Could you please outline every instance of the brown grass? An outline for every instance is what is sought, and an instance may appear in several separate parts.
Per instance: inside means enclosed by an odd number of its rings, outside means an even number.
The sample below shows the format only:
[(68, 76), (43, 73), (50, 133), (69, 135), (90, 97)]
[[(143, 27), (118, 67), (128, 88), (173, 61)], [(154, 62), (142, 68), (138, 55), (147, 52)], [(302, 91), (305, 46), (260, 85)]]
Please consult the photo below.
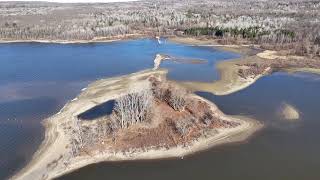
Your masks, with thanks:
[[(122, 151), (123, 152), (134, 152), (134, 150), (144, 150), (152, 148), (168, 148), (180, 145), (187, 145), (198, 139), (200, 137), (206, 132), (214, 129), (234, 127), (240, 124), (239, 123), (221, 120), (218, 113), (212, 111), (207, 103), (199, 99), (194, 99), (191, 97), (186, 97), (187, 103), (183, 111), (176, 111), (166, 102), (157, 98), (154, 99), (153, 114), (152, 119), (148, 122), (140, 123), (129, 126), (128, 128), (120, 129), (104, 138), (93, 146), (88, 147), (82, 151), (93, 152), (96, 150), (108, 148), (116, 152)], [(177, 128), (177, 123), (188, 124), (185, 128), (185, 133), (181, 133)], [(154, 83), (158, 86), (160, 83)]]

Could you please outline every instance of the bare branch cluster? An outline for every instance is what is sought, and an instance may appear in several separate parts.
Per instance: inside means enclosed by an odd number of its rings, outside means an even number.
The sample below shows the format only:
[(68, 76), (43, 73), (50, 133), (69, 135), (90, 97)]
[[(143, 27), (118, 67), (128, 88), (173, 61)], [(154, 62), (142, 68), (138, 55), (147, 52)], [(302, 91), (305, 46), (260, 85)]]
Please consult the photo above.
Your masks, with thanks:
[(181, 134), (181, 136), (185, 136), (189, 133), (190, 129), (194, 124), (195, 120), (196, 121), (193, 117), (187, 118), (189, 117), (185, 117), (180, 119), (175, 122), (175, 127), (179, 134)]
[(148, 114), (149, 113), (150, 113), (152, 109), (153, 99), (153, 94), (150, 88), (148, 87), (144, 87), (144, 89), (137, 89), (139, 90), (134, 89), (127, 95), (123, 96), (116, 100), (113, 117), (114, 121), (119, 122), (120, 127), (122, 128), (126, 128), (133, 124), (138, 123), (140, 123), (147, 120)]
[(181, 88), (174, 88), (171, 90), (171, 94), (169, 104), (174, 110), (179, 111), (183, 111), (186, 105), (186, 101), (187, 91), (185, 89)]
[(167, 82), (160, 82), (154, 81), (153, 83), (154, 89), (153, 87), (154, 96), (160, 100), (165, 102), (173, 108), (174, 110), (179, 111), (183, 111), (185, 107), (187, 102), (187, 98), (188, 94), (187, 90), (181, 87), (177, 86), (175, 86)]
[[(196, 98), (192, 98), (185, 89), (160, 78), (152, 77), (142, 83), (135, 83), (126, 94), (115, 99), (115, 105), (112, 114), (100, 117), (91, 121), (82, 121), (76, 117), (70, 124), (71, 130), (67, 128), (68, 132), (72, 134), (70, 144), (71, 148), (70, 155), (74, 157), (85, 152), (89, 152), (93, 149), (97, 149), (101, 150), (102, 145), (106, 142), (112, 141), (116, 146), (127, 147), (126, 141), (127, 135), (131, 135), (137, 133), (142, 134), (141, 139), (132, 140), (132, 147), (140, 147), (144, 148), (146, 140), (150, 140), (146, 143), (165, 143), (176, 145), (181, 141), (184, 145), (188, 145), (188, 140), (197, 138), (210, 132), (205, 130), (213, 129), (217, 127), (231, 128), (240, 125), (237, 122), (225, 121), (215, 115), (208, 103)], [(158, 124), (157, 128), (153, 126), (150, 128), (143, 125), (139, 126), (133, 126), (139, 123), (145, 123), (153, 118)], [(158, 136), (163, 133), (168, 133), (173, 134), (174, 138), (170, 136), (168, 141), (168, 137), (160, 138), (150, 136)], [(155, 116), (155, 112), (162, 113), (158, 116)], [(124, 132), (130, 132), (126, 135)]]

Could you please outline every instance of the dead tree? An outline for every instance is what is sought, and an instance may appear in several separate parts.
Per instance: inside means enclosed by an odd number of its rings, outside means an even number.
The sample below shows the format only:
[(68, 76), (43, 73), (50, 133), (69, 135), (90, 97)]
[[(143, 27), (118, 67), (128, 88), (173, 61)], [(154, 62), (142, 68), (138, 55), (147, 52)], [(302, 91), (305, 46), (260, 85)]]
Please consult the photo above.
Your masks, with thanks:
[(70, 152), (72, 157), (76, 157), (77, 156), (79, 152), (79, 148), (78, 143), (75, 139), (71, 139), (71, 152)]
[(153, 95), (151, 90), (150, 87), (143, 87), (144, 89), (140, 88), (132, 89), (131, 90), (128, 95), (123, 96), (116, 100), (115, 108), (114, 109), (115, 116), (112, 117), (116, 119), (115, 120), (119, 122), (121, 128), (127, 128), (128, 126), (133, 124), (142, 122), (146, 120), (147, 118), (148, 113), (151, 111), (153, 102)]
[(95, 128), (93, 128), (89, 126), (83, 126), (81, 130), (82, 132), (81, 131), (83, 143), (82, 145), (85, 147), (89, 147), (94, 144), (97, 140), (97, 135), (95, 131)]
[[(110, 134), (112, 133), (110, 132), (114, 131), (112, 129), (112, 125), (111, 125), (112, 123), (111, 118), (106, 118), (108, 119), (102, 119), (98, 120), (98, 122), (96, 124), (96, 129), (97, 139), (101, 139), (101, 137), (104, 137)], [(116, 127), (115, 129), (117, 129)]]
[(170, 83), (162, 82), (154, 82), (153, 84), (153, 88), (152, 88), (154, 96), (161, 101), (165, 102), (175, 110), (178, 111), (183, 111), (187, 103), (187, 99), (188, 93), (184, 88), (176, 86)]
[(208, 126), (213, 123), (215, 119), (214, 118), (212, 114), (212, 112), (208, 111), (204, 113), (204, 114), (200, 119), (204, 124)]
[(156, 83), (155, 81), (152, 89), (155, 97), (160, 100), (165, 102), (169, 102), (171, 94), (170, 87), (169, 83), (162, 82), (158, 81), (156, 81)]
[(70, 136), (71, 152), (70, 152), (72, 157), (73, 157), (77, 156), (81, 148), (83, 148), (83, 142), (82, 133), (81, 128), (82, 130), (81, 124), (79, 119), (75, 119), (75, 120), (71, 122), (73, 122), (72, 128), (70, 132)]
[(179, 111), (183, 111), (186, 105), (186, 103), (187, 91), (185, 89), (181, 88), (178, 88), (176, 87), (171, 89), (169, 104), (174, 110)]
[(175, 127), (178, 133), (182, 136), (186, 136), (190, 132), (190, 128), (193, 126), (193, 122), (194, 122), (196, 121), (192, 118), (185, 117), (185, 118), (180, 119), (175, 122)]
[(71, 133), (72, 139), (75, 140), (77, 148), (78, 149), (83, 148), (83, 139), (82, 126), (80, 120), (76, 118), (73, 122), (73, 129)]

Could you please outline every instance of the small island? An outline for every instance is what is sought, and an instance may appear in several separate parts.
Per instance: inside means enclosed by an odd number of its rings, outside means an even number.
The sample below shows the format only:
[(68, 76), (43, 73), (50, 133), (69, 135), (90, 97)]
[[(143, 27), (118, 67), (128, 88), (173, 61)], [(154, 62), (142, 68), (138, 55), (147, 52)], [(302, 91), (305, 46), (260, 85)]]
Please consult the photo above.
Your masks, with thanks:
[(15, 179), (52, 179), (73, 171), (90, 164), (106, 161), (140, 160), (145, 159), (178, 158), (225, 143), (243, 141), (263, 126), (256, 120), (243, 117), (236, 117), (225, 115), (212, 103), (194, 94), (176, 83), (166, 79), (167, 70), (157, 69), (159, 70), (147, 70), (119, 77), (99, 80), (91, 84), (87, 88), (83, 89), (80, 95), (65, 105), (61, 111), (44, 121), (46, 130), (45, 139), (29, 164), (12, 178)]

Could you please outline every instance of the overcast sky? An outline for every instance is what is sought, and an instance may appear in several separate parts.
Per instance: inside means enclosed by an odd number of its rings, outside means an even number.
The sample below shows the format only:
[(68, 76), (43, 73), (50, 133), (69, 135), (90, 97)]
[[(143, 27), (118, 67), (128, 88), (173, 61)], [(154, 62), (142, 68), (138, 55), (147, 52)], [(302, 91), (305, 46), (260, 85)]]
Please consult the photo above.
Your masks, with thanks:
[[(121, 2), (132, 1), (136, 1), (134, 0), (39, 0), (42, 1), (52, 2), (67, 3), (90, 3), (101, 2), (105, 3), (110, 2)], [(40, 1), (38, 0), (0, 0), (0, 2), (3, 1)]]

